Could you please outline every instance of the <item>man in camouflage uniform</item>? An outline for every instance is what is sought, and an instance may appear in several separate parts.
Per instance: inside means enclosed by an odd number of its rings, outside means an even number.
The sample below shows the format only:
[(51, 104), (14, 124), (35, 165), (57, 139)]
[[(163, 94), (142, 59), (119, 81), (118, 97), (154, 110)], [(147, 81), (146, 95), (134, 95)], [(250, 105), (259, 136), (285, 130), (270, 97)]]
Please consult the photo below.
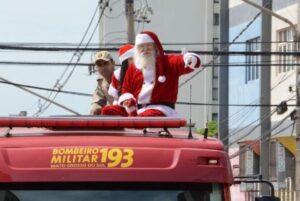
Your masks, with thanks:
[(106, 105), (111, 105), (113, 102), (113, 97), (108, 94), (108, 91), (114, 69), (115, 63), (110, 53), (106, 51), (101, 51), (97, 53), (95, 57), (95, 61), (96, 69), (99, 74), (99, 78), (97, 80), (98, 83), (94, 93), (93, 96), (90, 113), (92, 115), (100, 115), (101, 113), (101, 109)]

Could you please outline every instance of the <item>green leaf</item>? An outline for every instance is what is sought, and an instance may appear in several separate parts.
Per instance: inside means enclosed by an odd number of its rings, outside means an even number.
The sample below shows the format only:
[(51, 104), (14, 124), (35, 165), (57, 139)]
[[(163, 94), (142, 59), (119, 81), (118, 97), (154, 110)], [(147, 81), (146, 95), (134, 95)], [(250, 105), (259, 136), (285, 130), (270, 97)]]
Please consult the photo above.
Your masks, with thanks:
[[(218, 125), (216, 121), (212, 120), (213, 121), (209, 121), (207, 124), (208, 132), (208, 136), (211, 137), (216, 137), (218, 133)], [(204, 135), (204, 132), (205, 128), (198, 128), (196, 132), (202, 135)]]

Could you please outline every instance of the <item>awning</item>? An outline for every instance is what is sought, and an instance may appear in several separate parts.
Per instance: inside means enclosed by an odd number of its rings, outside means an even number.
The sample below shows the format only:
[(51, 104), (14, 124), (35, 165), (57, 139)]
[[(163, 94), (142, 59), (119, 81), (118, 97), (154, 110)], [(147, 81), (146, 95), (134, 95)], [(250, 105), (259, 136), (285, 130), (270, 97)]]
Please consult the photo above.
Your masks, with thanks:
[(258, 140), (244, 140), (246, 141), (241, 141), (237, 143), (240, 144), (244, 144), (250, 147), (254, 152), (255, 153), (258, 155), (260, 155), (260, 141)]
[(279, 137), (272, 137), (272, 139), (275, 139), (280, 143), (295, 156), (296, 154), (296, 137), (294, 136), (281, 136)]

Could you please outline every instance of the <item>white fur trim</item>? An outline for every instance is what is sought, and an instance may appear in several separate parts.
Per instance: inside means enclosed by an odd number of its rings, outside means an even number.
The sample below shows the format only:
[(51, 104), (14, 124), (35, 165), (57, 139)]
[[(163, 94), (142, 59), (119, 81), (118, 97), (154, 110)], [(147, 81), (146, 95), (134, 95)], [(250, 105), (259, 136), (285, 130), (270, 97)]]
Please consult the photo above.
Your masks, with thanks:
[(137, 107), (136, 109), (136, 106), (133, 106), (129, 107), (125, 107), (126, 112), (128, 113), (132, 113), (132, 112), (136, 111)]
[(166, 117), (177, 117), (179, 116), (175, 110), (167, 106), (163, 105), (149, 105), (147, 106), (142, 108), (137, 111), (137, 114), (140, 114), (148, 109), (153, 109), (158, 110), (165, 114)]
[(115, 99), (112, 104), (113, 105), (118, 105), (118, 101), (119, 100)]
[[(196, 66), (198, 59), (200, 63), (201, 61), (200, 56), (194, 53), (185, 53), (183, 57), (184, 57), (185, 68), (186, 67), (188, 67), (192, 69), (196, 69), (197, 68), (201, 66), (197, 66), (196, 68)], [(188, 65), (189, 61), (191, 61), (190, 65), (189, 63)]]
[(119, 81), (120, 81), (120, 76), (121, 68), (119, 68), (115, 70), (114, 73), (115, 78)]
[(155, 69), (145, 68), (147, 69), (143, 69), (142, 74), (143, 72), (143, 80), (144, 82), (141, 90), (138, 97), (138, 103), (142, 104), (147, 103), (149, 103), (151, 98), (155, 82)]
[(121, 105), (121, 103), (125, 101), (125, 100), (134, 99), (135, 100), (134, 96), (132, 96), (134, 95), (130, 93), (127, 93), (123, 94), (119, 97), (118, 104)]
[(147, 34), (138, 34), (136, 37), (135, 41), (135, 45), (139, 45), (145, 43), (154, 43), (154, 40)]
[(158, 80), (160, 83), (164, 83), (166, 80), (166, 76), (160, 76), (159, 75)]
[(127, 59), (132, 58), (134, 54), (134, 49), (133, 48), (129, 50), (122, 54), (119, 58), (120, 63), (123, 64), (121, 63)]
[(115, 99), (117, 99), (119, 97), (118, 92), (118, 90), (114, 87), (113, 87), (111, 83), (108, 90), (108, 94), (114, 98)]

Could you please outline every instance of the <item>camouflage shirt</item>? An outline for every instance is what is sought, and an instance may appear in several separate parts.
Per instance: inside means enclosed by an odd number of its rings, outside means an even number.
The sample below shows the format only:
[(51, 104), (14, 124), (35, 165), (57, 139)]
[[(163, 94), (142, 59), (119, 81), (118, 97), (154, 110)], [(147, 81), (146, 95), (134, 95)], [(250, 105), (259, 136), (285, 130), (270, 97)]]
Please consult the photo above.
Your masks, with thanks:
[(91, 114), (98, 110), (99, 112), (96, 112), (99, 114), (100, 112), (102, 107), (106, 105), (111, 105), (113, 102), (113, 97), (108, 94), (109, 85), (111, 85), (101, 76), (99, 76), (99, 78), (97, 80), (98, 83), (93, 95), (91, 107)]

